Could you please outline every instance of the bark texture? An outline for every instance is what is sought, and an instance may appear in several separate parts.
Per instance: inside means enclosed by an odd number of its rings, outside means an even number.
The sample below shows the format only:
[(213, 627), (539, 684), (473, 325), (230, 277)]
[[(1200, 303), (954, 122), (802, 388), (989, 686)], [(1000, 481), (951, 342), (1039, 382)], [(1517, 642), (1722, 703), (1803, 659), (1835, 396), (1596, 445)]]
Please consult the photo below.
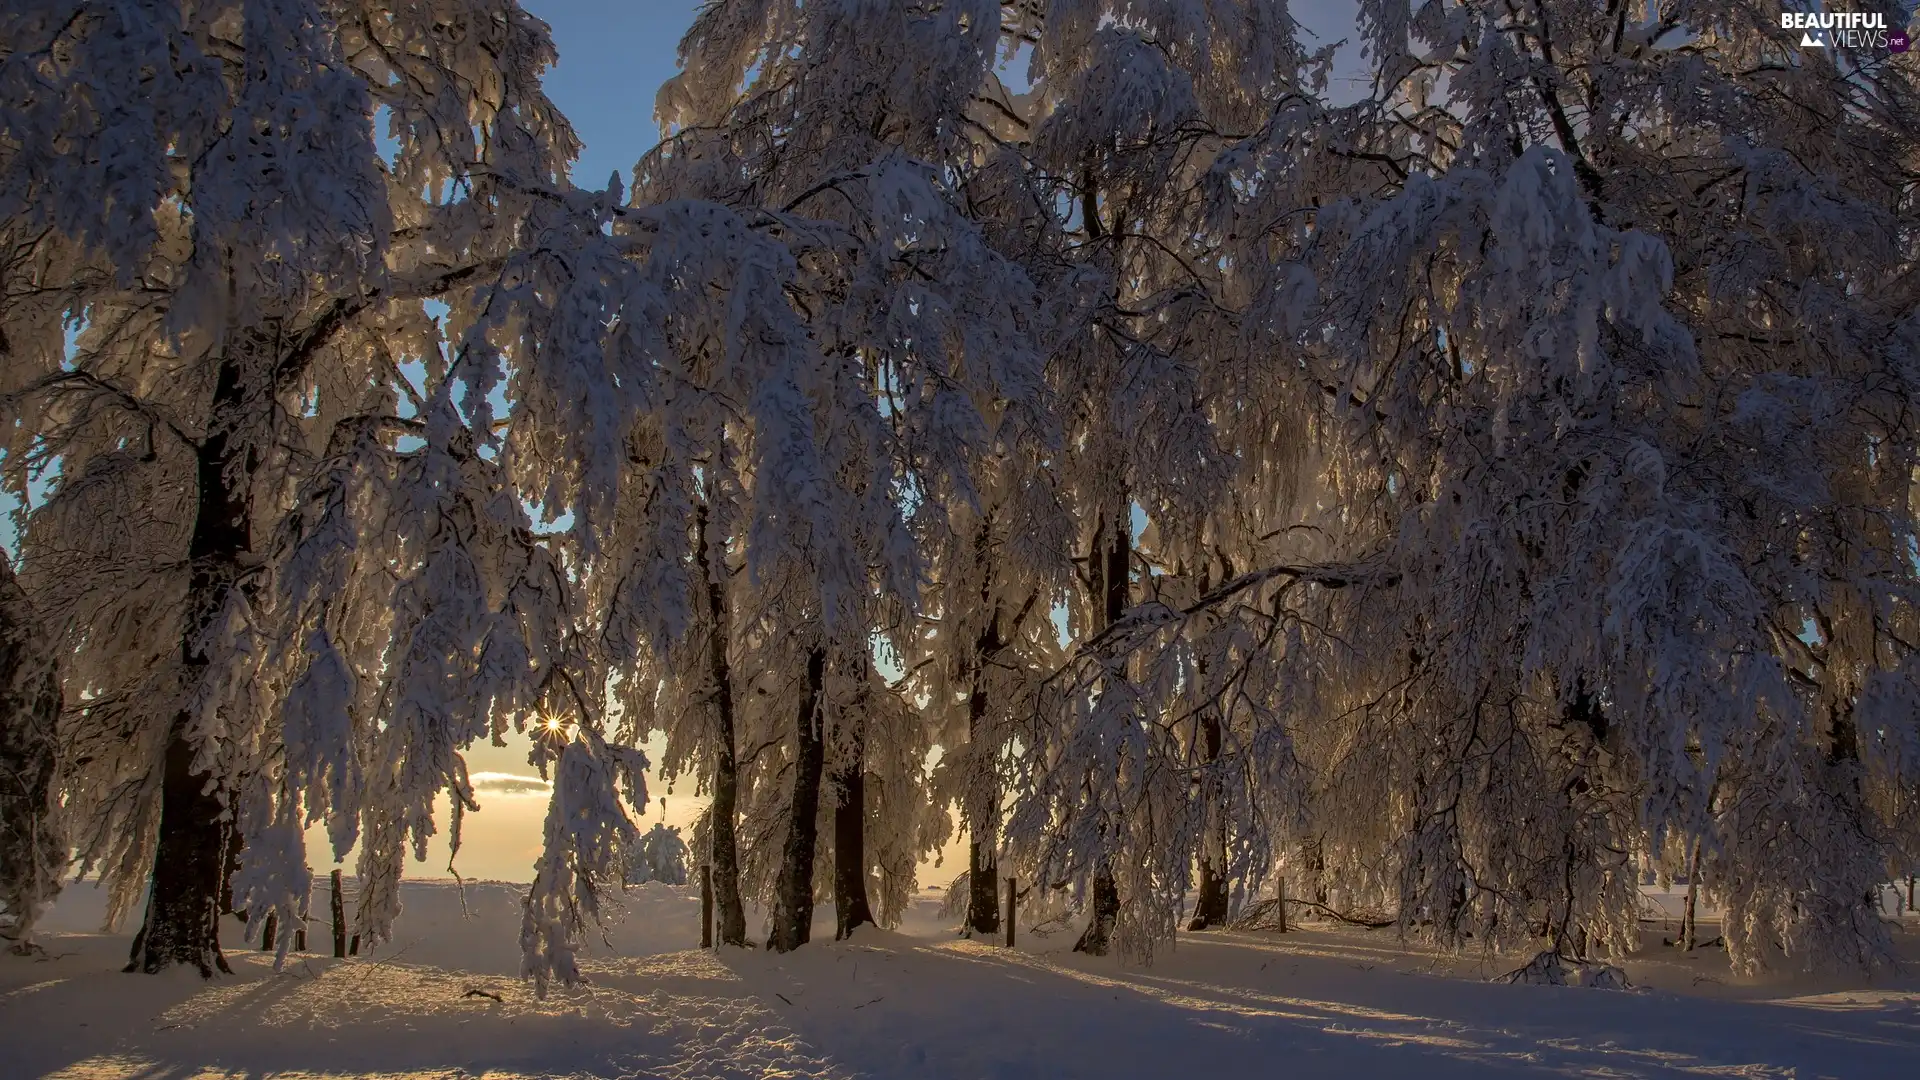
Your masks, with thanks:
[[(1218, 798), (1214, 796), (1205, 848), (1199, 860), (1200, 878), (1195, 910), (1189, 929), (1195, 931), (1221, 926), (1227, 922), (1229, 913), (1229, 889), (1224, 864), (1226, 842), (1224, 817), (1217, 806)], [(1211, 763), (1220, 755), (1221, 735), (1218, 717), (1209, 710), (1201, 720), (1206, 762)], [(1210, 778), (1205, 783), (1213, 785), (1218, 782)]]
[[(1098, 570), (1093, 582), (1102, 600), (1102, 619), (1096, 632), (1103, 631), (1119, 620), (1128, 605), (1130, 592), (1131, 536), (1130, 501), (1122, 497), (1117, 512), (1107, 528), (1096, 532), (1095, 557), (1092, 561)], [(1113, 931), (1120, 911), (1120, 899), (1110, 866), (1103, 864), (1094, 871), (1089, 923), (1074, 947), (1074, 951), (1102, 957), (1110, 950)]]
[(738, 781), (735, 708), (729, 653), (730, 625), (724, 587), (724, 564), (716, 568), (710, 552), (708, 507), (703, 500), (698, 506), (696, 555), (705, 585), (709, 620), (708, 664), (714, 708), (712, 799), (708, 819), (709, 855), (713, 896), (718, 911), (718, 939), (722, 945), (747, 946), (745, 914), (740, 885), (737, 834)]
[(805, 687), (796, 720), (795, 776), (787, 832), (775, 887), (775, 901), (768, 947), (777, 952), (789, 952), (809, 941), (813, 909), (813, 874), (817, 840), (817, 820), (824, 759), (824, 741), (821, 723), (821, 703), (826, 658), (824, 649), (816, 646), (807, 656)]
[(836, 801), (834, 815), (834, 897), (836, 909), (836, 940), (845, 940), (858, 926), (875, 924), (869, 898), (864, 832), (865, 813), (864, 754), (865, 727), (861, 713), (856, 708), (850, 721), (850, 729), (842, 734), (845, 742), (843, 761), (834, 778)]
[(991, 698), (987, 675), (998, 655), (1012, 643), (1039, 596), (1032, 594), (1003, 630), (1003, 611), (995, 598), (992, 571), (992, 531), (990, 519), (982, 522), (975, 541), (975, 558), (980, 571), (979, 606), (990, 613), (974, 644), (968, 699), (967, 735), (970, 760), (962, 810), (963, 822), (969, 833), (968, 856), (969, 887), (964, 925), (969, 935), (992, 935), (998, 932), (1001, 917), (997, 872), (997, 837), (1002, 795), (991, 754), (996, 750), (990, 715)]
[[(219, 919), (223, 909), (231, 835), (225, 807), (208, 774), (193, 767), (196, 753), (189, 731), (190, 715), (184, 710), (173, 720), (164, 750), (160, 821), (145, 922), (135, 939), (127, 970), (154, 973), (176, 964), (192, 966), (204, 976), (229, 969), (219, 947)], [(189, 683), (203, 675), (211, 661), (204, 649), (206, 634), (225, 609), (251, 544), (249, 493), (255, 458), (231, 438), (236, 425), (248, 406), (239, 360), (231, 354), (221, 365), (206, 437), (196, 449), (198, 503), (189, 550), (191, 570), (181, 656)]]

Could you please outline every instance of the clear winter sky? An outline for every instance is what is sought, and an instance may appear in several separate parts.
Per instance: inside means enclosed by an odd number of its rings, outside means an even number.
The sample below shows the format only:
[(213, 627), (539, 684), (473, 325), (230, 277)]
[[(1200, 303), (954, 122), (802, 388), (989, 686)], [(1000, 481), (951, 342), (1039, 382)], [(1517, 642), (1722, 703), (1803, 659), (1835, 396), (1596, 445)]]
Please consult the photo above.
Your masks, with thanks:
[[(655, 92), (677, 69), (677, 46), (700, 5), (694, 0), (522, 0), (527, 8), (550, 24), (560, 59), (545, 81), (549, 95), (573, 123), (585, 147), (572, 176), (583, 187), (601, 187), (616, 169), (626, 177), (639, 157), (657, 142), (658, 129), (653, 116)], [(466, 816), (456, 870), (465, 878), (528, 881), (541, 843), (547, 792), (526, 762), (526, 741), (516, 737), (508, 748), (478, 745), (466, 755), (483, 810)], [(1353, 0), (1295, 0), (1294, 15), (1319, 39), (1308, 38), (1309, 47), (1341, 37), (1353, 41)], [(643, 829), (663, 817), (667, 824), (688, 827), (705, 803), (690, 796), (693, 784), (677, 785), (677, 795), (650, 776), (655, 803)], [(444, 832), (431, 844), (427, 861), (408, 865), (409, 876), (446, 877), (448, 846), (444, 828), (448, 818), (443, 797), (438, 817)], [(954, 859), (963, 849), (957, 844), (943, 855), (943, 867), (922, 867), (923, 884), (945, 883), (964, 866)], [(320, 875), (335, 865), (322, 828), (309, 832), (310, 863)], [(1336, 85), (1333, 96), (1347, 96)]]

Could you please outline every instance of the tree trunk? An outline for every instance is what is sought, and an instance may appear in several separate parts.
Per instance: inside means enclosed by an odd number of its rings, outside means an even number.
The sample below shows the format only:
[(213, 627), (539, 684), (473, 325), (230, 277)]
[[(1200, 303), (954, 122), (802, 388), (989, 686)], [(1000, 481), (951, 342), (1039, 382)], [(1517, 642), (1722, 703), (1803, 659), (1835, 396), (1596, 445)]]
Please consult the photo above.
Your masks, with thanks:
[(721, 944), (742, 947), (747, 945), (745, 913), (740, 887), (736, 830), (738, 785), (735, 733), (735, 705), (731, 690), (731, 676), (728, 650), (729, 624), (723, 577), (724, 562), (717, 574), (709, 553), (708, 506), (704, 499), (698, 504), (696, 557), (705, 583), (709, 622), (708, 662), (715, 708), (712, 796), (708, 817), (709, 859), (718, 914), (718, 937)]
[[(1202, 792), (1208, 803), (1208, 834), (1200, 859), (1200, 884), (1194, 915), (1189, 927), (1189, 931), (1198, 931), (1225, 924), (1228, 918), (1229, 898), (1224, 862), (1226, 843), (1226, 824), (1218, 793), (1219, 778), (1210, 771), (1203, 780)], [(1222, 730), (1218, 713), (1211, 708), (1202, 710), (1199, 720), (1204, 761), (1209, 767), (1219, 759), (1222, 742)]]
[(844, 749), (843, 764), (837, 771), (834, 781), (836, 800), (834, 815), (835, 844), (834, 895), (836, 910), (836, 940), (845, 940), (858, 926), (875, 924), (869, 900), (864, 843), (865, 800), (864, 795), (864, 717), (856, 711), (851, 720), (850, 746)]
[(8, 915), (0, 935), (16, 941), (21, 949), (28, 948), (34, 922), (59, 893), (69, 854), (59, 826), (57, 786), (58, 758), (57, 726), (63, 701), (53, 643), (45, 638), (28, 598), (20, 588), (4, 553), (0, 553), (0, 906)]
[(712, 872), (710, 864), (702, 864), (700, 868), (701, 900), (701, 949), (709, 949), (713, 947), (713, 903)]
[[(126, 970), (155, 973), (175, 964), (191, 965), (204, 976), (230, 971), (220, 951), (219, 927), (230, 844), (230, 824), (210, 774), (193, 769), (196, 750), (189, 737), (190, 714), (183, 710), (172, 722), (164, 748), (160, 819), (146, 917)], [(198, 504), (188, 553), (191, 567), (181, 650), (189, 685), (204, 675), (210, 661), (203, 648), (205, 637), (225, 610), (251, 542), (248, 497), (255, 459), (234, 460), (241, 451), (230, 441), (246, 407), (238, 360), (230, 354), (220, 366), (207, 435), (196, 450)]]
[(342, 871), (334, 868), (330, 875), (330, 912), (332, 921), (334, 958), (346, 958), (348, 941), (342, 889)]
[(1103, 868), (1094, 877), (1090, 908), (1091, 914), (1090, 921), (1075, 945), (1073, 951), (1101, 957), (1108, 953), (1120, 906), (1116, 885), (1110, 871)]
[(223, 857), (221, 889), (221, 907), (224, 912), (238, 915), (243, 914), (235, 908), (232, 879), (237, 868), (240, 856), (244, 850), (244, 837), (236, 819), (231, 821), (228, 829), (227, 846)]
[(990, 761), (984, 759), (989, 739), (987, 718), (989, 704), (986, 671), (994, 656), (1004, 646), (999, 627), (999, 611), (992, 601), (991, 550), (991, 522), (984, 518), (975, 540), (975, 560), (980, 572), (980, 605), (992, 613), (975, 641), (968, 701), (968, 774), (963, 819), (969, 833), (968, 856), (969, 891), (964, 925), (968, 933), (986, 936), (998, 932), (1000, 920), (997, 881), (997, 829), (1000, 799)]
[[(1118, 621), (1128, 605), (1130, 589), (1131, 537), (1130, 501), (1122, 497), (1110, 539), (1103, 549), (1096, 543), (1098, 574), (1095, 581), (1102, 594), (1104, 617), (1098, 630), (1103, 631)], [(1094, 872), (1090, 921), (1073, 950), (1101, 957), (1107, 954), (1120, 907), (1120, 901), (1110, 865), (1104, 862)], [(1096, 530), (1096, 540), (1100, 539), (1104, 530)]]
[(969, 804), (966, 815), (970, 835), (968, 849), (969, 889), (965, 925), (970, 934), (993, 935), (999, 928), (998, 890), (996, 881), (995, 838), (995, 798), (979, 757), (979, 750), (985, 737), (985, 719), (988, 701), (982, 662), (975, 669), (968, 704), (968, 738), (973, 774), (969, 778)]
[(1684, 905), (1680, 943), (1684, 951), (1692, 951), (1695, 947), (1699, 865), (1699, 840), (1693, 842), (1689, 861), (1687, 894)]
[(205, 790), (210, 777), (192, 770), (194, 751), (185, 734), (186, 717), (177, 718), (168, 737), (163, 760), (162, 808), (145, 922), (135, 941), (126, 971), (155, 973), (175, 964), (191, 965), (205, 977), (230, 971), (219, 946), (219, 921), (222, 914), (221, 886), (229, 833), (222, 819), (224, 808), (218, 796)]
[[(987, 858), (992, 852), (991, 841), (984, 842), (977, 837), (969, 840), (968, 853), (969, 892), (965, 926), (970, 934), (988, 936), (998, 932), (1000, 921), (996, 875), (997, 863), (988, 863)], [(976, 827), (976, 834), (985, 827)]]
[(1226, 876), (1218, 871), (1210, 860), (1203, 858), (1200, 864), (1200, 882), (1194, 916), (1188, 928), (1191, 931), (1200, 931), (1225, 925), (1228, 919), (1229, 897)]
[(825, 649), (816, 645), (807, 656), (806, 686), (796, 720), (795, 778), (787, 833), (775, 887), (775, 901), (768, 947), (777, 952), (789, 952), (809, 941), (813, 910), (813, 872), (817, 838), (817, 817), (824, 758), (820, 700), (824, 683)]

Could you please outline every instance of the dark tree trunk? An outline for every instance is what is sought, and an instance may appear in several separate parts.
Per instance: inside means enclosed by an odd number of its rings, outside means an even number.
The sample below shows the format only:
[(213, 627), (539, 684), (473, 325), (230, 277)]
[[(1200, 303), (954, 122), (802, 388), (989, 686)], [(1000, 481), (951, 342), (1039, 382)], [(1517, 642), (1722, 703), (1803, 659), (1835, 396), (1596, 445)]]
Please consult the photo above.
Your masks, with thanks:
[[(1226, 845), (1226, 826), (1218, 792), (1219, 778), (1210, 772), (1202, 784), (1209, 811), (1208, 837), (1200, 858), (1200, 883), (1194, 915), (1188, 930), (1197, 931), (1222, 925), (1227, 921), (1229, 910), (1228, 882), (1223, 863)], [(1199, 719), (1204, 760), (1209, 767), (1218, 760), (1223, 742), (1219, 715), (1213, 709), (1204, 709)]]
[(1318, 836), (1306, 842), (1303, 846), (1303, 864), (1308, 879), (1307, 884), (1313, 902), (1324, 906), (1329, 902), (1323, 842)]
[(1229, 900), (1227, 880), (1224, 874), (1216, 870), (1212, 860), (1203, 858), (1200, 864), (1200, 882), (1194, 915), (1188, 928), (1192, 932), (1224, 926), (1228, 920)]
[(330, 910), (333, 934), (333, 954), (335, 958), (345, 958), (347, 954), (348, 939), (342, 890), (342, 870), (334, 869), (330, 875)]
[(711, 864), (702, 864), (700, 868), (701, 900), (702, 915), (701, 920), (701, 949), (709, 949), (713, 947), (713, 904), (712, 873)]
[(167, 741), (163, 767), (161, 817), (145, 923), (137, 936), (126, 970), (153, 973), (175, 964), (191, 965), (204, 976), (230, 971), (219, 947), (219, 921), (222, 914), (221, 887), (228, 837), (220, 798), (204, 790), (209, 776), (192, 771), (193, 748), (185, 736), (185, 717), (177, 719)]
[(1000, 921), (996, 872), (997, 864), (988, 862), (988, 855), (992, 853), (992, 842), (976, 838), (969, 841), (969, 888), (966, 927), (969, 933), (987, 936), (998, 932)]
[(998, 931), (1000, 919), (996, 852), (999, 794), (987, 752), (989, 748), (987, 667), (1005, 645), (999, 626), (999, 612), (992, 599), (993, 585), (990, 569), (991, 523), (984, 519), (975, 541), (975, 558), (981, 576), (980, 604), (993, 612), (975, 642), (968, 702), (968, 738), (969, 770), (963, 818), (969, 833), (968, 858), (969, 890), (964, 924), (968, 934), (993, 935)]
[(63, 700), (53, 644), (45, 638), (25, 592), (20, 588), (4, 553), (0, 553), (0, 903), (9, 918), (0, 933), (26, 947), (43, 902), (57, 895), (68, 858), (67, 847), (56, 825), (58, 752), (57, 727)]
[(237, 868), (240, 856), (244, 850), (244, 836), (238, 825), (237, 820), (232, 820), (229, 825), (227, 846), (223, 857), (221, 891), (221, 907), (224, 912), (239, 915), (245, 914), (235, 907), (232, 879)]
[[(1199, 781), (1206, 814), (1206, 830), (1199, 859), (1200, 879), (1195, 909), (1188, 931), (1198, 931), (1225, 924), (1229, 911), (1229, 890), (1224, 863), (1227, 833), (1218, 766), (1223, 740), (1223, 733), (1220, 714), (1212, 708), (1201, 709), (1196, 718), (1197, 738), (1203, 767)], [(1206, 595), (1211, 589), (1211, 565), (1202, 570), (1198, 581), (1200, 595)], [(1204, 681), (1207, 669), (1205, 657), (1198, 660), (1198, 676)]]
[(824, 759), (820, 701), (824, 683), (825, 649), (817, 646), (807, 655), (806, 684), (796, 721), (795, 775), (788, 829), (775, 888), (775, 902), (768, 948), (787, 953), (809, 941), (813, 911), (813, 873), (817, 839), (817, 817)]
[(1106, 956), (1111, 946), (1111, 938), (1120, 908), (1119, 896), (1111, 872), (1104, 869), (1094, 877), (1090, 908), (1091, 916), (1088, 925), (1074, 947), (1074, 951), (1096, 956)]
[[(189, 716), (183, 711), (172, 723), (164, 749), (160, 821), (145, 922), (137, 937), (127, 970), (154, 973), (176, 964), (191, 965), (205, 976), (230, 970), (220, 952), (219, 929), (231, 837), (221, 798), (210, 790), (212, 777), (193, 768), (195, 749), (188, 737)], [(251, 543), (248, 498), (254, 460), (231, 442), (247, 403), (238, 360), (229, 355), (219, 370), (207, 436), (196, 449), (198, 504), (188, 553), (191, 564), (181, 659), (190, 680), (201, 675), (210, 663), (201, 642), (225, 608)]]
[[(1198, 741), (1202, 757), (1201, 793), (1207, 816), (1206, 829), (1199, 860), (1200, 878), (1195, 910), (1188, 931), (1199, 931), (1222, 925), (1227, 921), (1229, 910), (1229, 891), (1224, 863), (1227, 834), (1218, 766), (1223, 740), (1221, 716), (1214, 708), (1203, 708), (1196, 718)], [(1205, 596), (1211, 589), (1211, 568), (1209, 564), (1200, 574), (1198, 592)], [(1204, 680), (1206, 672), (1206, 661), (1201, 657), (1197, 674)]]
[(834, 897), (836, 908), (836, 940), (845, 940), (858, 926), (875, 924), (869, 899), (864, 838), (865, 801), (864, 790), (864, 718), (856, 711), (846, 736), (851, 745), (844, 749), (845, 758), (834, 779), (836, 802), (834, 813), (835, 846)]
[[(1104, 617), (1098, 630), (1104, 631), (1120, 619), (1128, 605), (1130, 592), (1131, 536), (1130, 500), (1123, 497), (1107, 544), (1096, 543), (1094, 562), (1099, 571), (1095, 581), (1102, 594)], [(1094, 872), (1090, 922), (1074, 947), (1075, 951), (1102, 957), (1108, 953), (1121, 902), (1110, 864), (1102, 863)], [(1096, 530), (1096, 542), (1102, 537), (1102, 530)]]
[(1692, 951), (1696, 944), (1697, 901), (1699, 885), (1700, 849), (1699, 841), (1695, 840), (1692, 845), (1688, 870), (1688, 887), (1684, 905), (1680, 944), (1684, 951)]
[(745, 915), (740, 886), (736, 829), (738, 785), (735, 733), (735, 705), (731, 690), (730, 662), (728, 652), (729, 624), (724, 585), (724, 561), (717, 573), (709, 551), (708, 508), (704, 498), (696, 509), (698, 530), (696, 554), (705, 585), (709, 622), (709, 678), (715, 706), (712, 795), (708, 818), (709, 860), (718, 915), (718, 936), (721, 944), (743, 947), (747, 944)]
[(998, 892), (996, 878), (995, 844), (997, 809), (989, 778), (985, 774), (986, 763), (980, 761), (980, 749), (984, 743), (988, 702), (984, 679), (985, 656), (979, 654), (968, 703), (968, 736), (973, 774), (969, 778), (969, 802), (966, 815), (970, 836), (968, 851), (969, 890), (965, 926), (972, 934), (993, 935), (999, 927)]

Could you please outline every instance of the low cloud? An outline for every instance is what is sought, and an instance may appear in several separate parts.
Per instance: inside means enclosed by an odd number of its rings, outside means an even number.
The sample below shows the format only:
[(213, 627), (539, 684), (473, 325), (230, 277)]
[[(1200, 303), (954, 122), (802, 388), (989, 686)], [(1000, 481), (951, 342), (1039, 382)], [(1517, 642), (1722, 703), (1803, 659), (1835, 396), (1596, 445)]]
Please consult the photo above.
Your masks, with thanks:
[(498, 772), (478, 772), (470, 775), (469, 779), (476, 794), (483, 795), (518, 796), (548, 796), (553, 788), (550, 782), (535, 776)]

